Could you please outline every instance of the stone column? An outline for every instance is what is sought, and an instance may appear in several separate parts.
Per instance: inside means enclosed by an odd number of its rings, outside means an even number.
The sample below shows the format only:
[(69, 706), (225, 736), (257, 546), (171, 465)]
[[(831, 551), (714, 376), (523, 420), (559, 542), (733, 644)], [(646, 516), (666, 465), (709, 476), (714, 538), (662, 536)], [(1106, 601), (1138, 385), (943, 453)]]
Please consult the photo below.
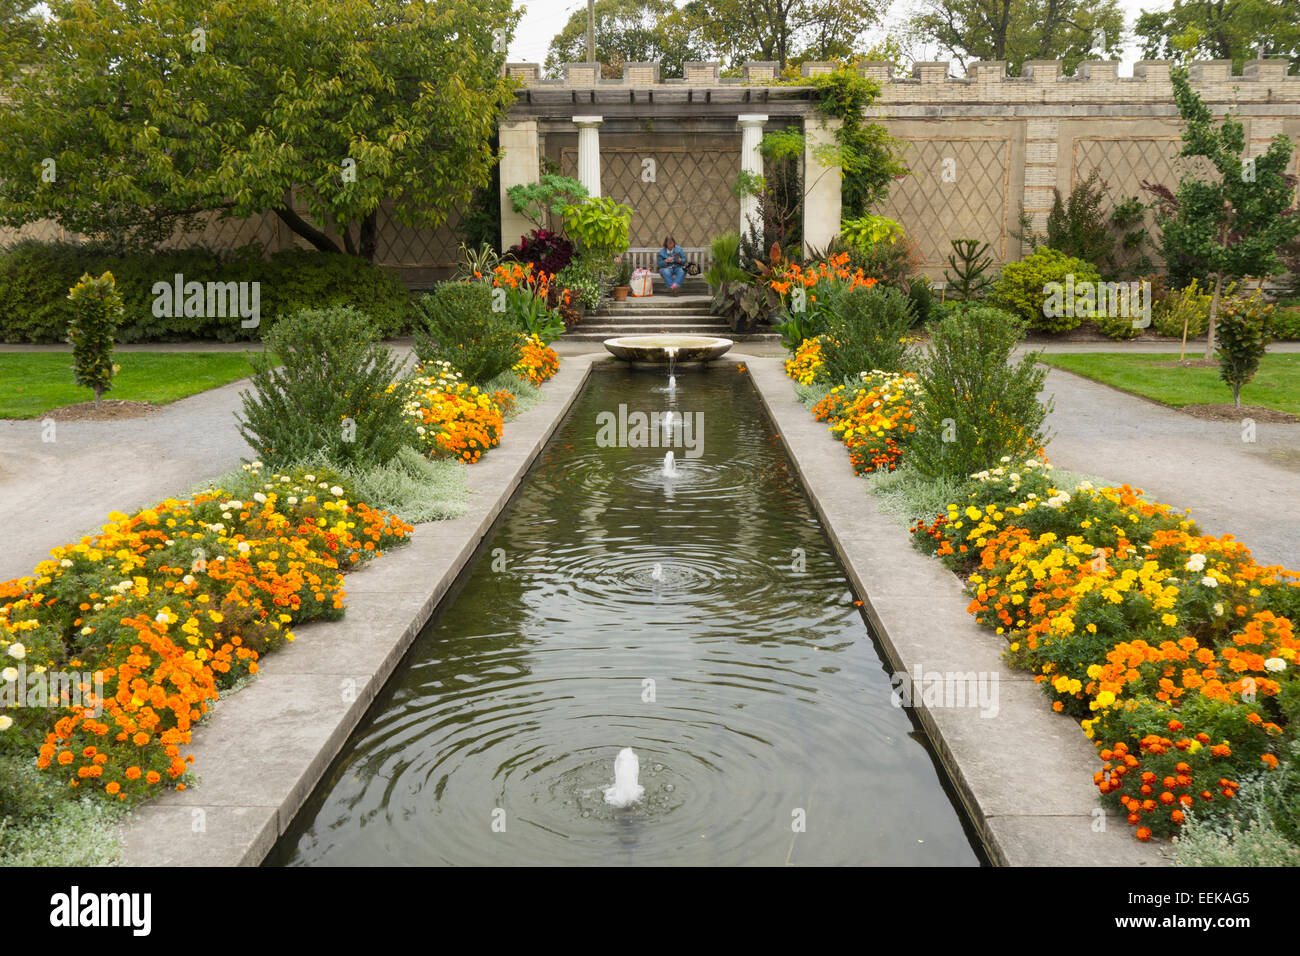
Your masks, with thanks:
[(599, 137), (599, 127), (604, 117), (587, 115), (588, 116), (575, 116), (571, 119), (578, 128), (578, 155), (577, 168), (579, 181), (585, 186), (592, 197), (601, 196)]
[[(763, 171), (763, 162), (759, 147), (763, 132), (763, 127), (768, 119), (768, 115), (758, 114), (743, 114), (738, 116), (738, 122), (742, 133), (741, 156), (741, 171), (761, 175)], [(755, 195), (743, 195), (740, 200), (739, 230), (742, 237), (748, 234), (751, 221), (757, 220), (758, 200)]]
[(836, 117), (809, 116), (804, 117), (805, 148), (804, 154), (803, 241), (805, 252), (811, 249), (824, 251), (839, 232), (842, 210), (842, 168), (838, 165), (827, 164), (821, 154), (824, 147), (834, 145), (837, 130), (842, 126), (842, 120)]
[(502, 123), (499, 129), (500, 155), (500, 207), (502, 252), (511, 247), (534, 227), (526, 217), (514, 212), (507, 191), (511, 186), (533, 184), (539, 182), (539, 148), (538, 123), (534, 119)]

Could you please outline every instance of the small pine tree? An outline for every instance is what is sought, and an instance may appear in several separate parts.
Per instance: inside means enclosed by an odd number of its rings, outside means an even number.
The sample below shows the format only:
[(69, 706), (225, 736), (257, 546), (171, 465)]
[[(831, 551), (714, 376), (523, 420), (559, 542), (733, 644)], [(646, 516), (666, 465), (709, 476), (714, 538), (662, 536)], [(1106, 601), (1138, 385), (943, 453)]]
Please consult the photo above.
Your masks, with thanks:
[(117, 290), (113, 274), (107, 271), (97, 278), (85, 272), (67, 295), (73, 306), (73, 314), (68, 327), (68, 341), (73, 347), (73, 372), (77, 384), (94, 389), (96, 405), (100, 402), (103, 394), (111, 389), (111, 380), (116, 370), (112, 360), (115, 334), (124, 311), (123, 299)]
[(951, 239), (952, 253), (947, 257), (955, 276), (945, 270), (946, 296), (964, 301), (981, 296), (993, 281), (986, 273), (993, 260), (987, 253), (990, 245), (971, 238)]
[(1192, 274), (1214, 280), (1205, 357), (1213, 357), (1219, 308), (1226, 284), (1234, 279), (1271, 276), (1283, 270), (1277, 252), (1300, 232), (1300, 217), (1290, 214), (1297, 179), (1286, 172), (1292, 156), (1292, 143), (1287, 136), (1278, 133), (1263, 154), (1246, 158), (1247, 146), (1243, 124), (1230, 114), (1216, 128), (1211, 110), (1190, 86), (1185, 69), (1174, 69), (1171, 74), (1174, 96), (1184, 123), (1182, 157), (1203, 157), (1215, 170), (1208, 180), (1189, 172), (1182, 178), (1176, 193), (1161, 185), (1144, 184), (1144, 188), (1157, 196), (1163, 213), (1159, 217), (1165, 261), (1173, 268), (1194, 270)]
[(1226, 299), (1219, 322), (1218, 356), (1221, 378), (1233, 388), (1234, 403), (1240, 407), (1240, 389), (1250, 382), (1258, 368), (1270, 337), (1273, 306), (1263, 304), (1258, 293), (1249, 299)]

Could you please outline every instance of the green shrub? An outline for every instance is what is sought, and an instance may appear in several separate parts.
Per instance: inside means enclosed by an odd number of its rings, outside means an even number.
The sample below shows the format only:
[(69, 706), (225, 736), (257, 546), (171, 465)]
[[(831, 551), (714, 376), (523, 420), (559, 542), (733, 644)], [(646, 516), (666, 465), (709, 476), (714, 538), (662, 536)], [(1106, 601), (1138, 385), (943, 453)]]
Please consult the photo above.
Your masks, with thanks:
[(1273, 318), (1273, 325), (1274, 337), (1279, 340), (1295, 340), (1300, 339), (1300, 306), (1292, 306), (1278, 309)]
[(745, 281), (748, 277), (739, 264), (741, 238), (737, 231), (714, 238), (711, 244), (712, 262), (709, 269), (704, 273), (704, 279), (709, 286), (716, 289), (726, 282)]
[(1186, 322), (1188, 338), (1195, 338), (1207, 334), (1211, 296), (1201, 292), (1198, 281), (1193, 279), (1186, 287), (1171, 291), (1157, 303), (1154, 310), (1153, 325), (1160, 335), (1177, 338), (1183, 337)]
[(1217, 353), (1221, 378), (1233, 389), (1234, 403), (1240, 406), (1240, 389), (1250, 382), (1258, 368), (1271, 335), (1271, 318), (1274, 307), (1263, 303), (1258, 293), (1249, 299), (1238, 298), (1228, 299), (1221, 303), (1217, 327)]
[(521, 341), (518, 328), (509, 318), (492, 310), (493, 289), (484, 283), (442, 282), (432, 293), (418, 297), (417, 307), (422, 316), (423, 327), (417, 330), (414, 345), (417, 356), (422, 362), (447, 361), (471, 384), (480, 385), (514, 366), (521, 357)]
[(934, 316), (935, 301), (933, 285), (927, 277), (917, 275), (907, 281), (907, 293), (913, 309), (913, 326), (926, 326)]
[(569, 291), (574, 302), (581, 305), (589, 311), (596, 309), (599, 304), (603, 289), (600, 276), (584, 260), (576, 259), (555, 275), (555, 281), (558, 286)]
[(1122, 315), (1102, 315), (1095, 318), (1099, 330), (1110, 338), (1119, 341), (1136, 338), (1143, 330), (1139, 327), (1134, 326), (1134, 317)]
[(914, 274), (919, 263), (919, 255), (913, 241), (907, 237), (895, 237), (857, 245), (844, 245), (849, 254), (849, 270), (862, 269), (864, 277), (873, 278), (888, 286), (900, 287), (904, 285), (908, 277)]
[(400, 364), (380, 340), (366, 314), (344, 306), (325, 310), (305, 310), (279, 321), (266, 337), (268, 352), (253, 355), (252, 391), (242, 393), (244, 415), (239, 430), (259, 458), (269, 467), (280, 467), (318, 453), (344, 466), (378, 464), (390, 461), (410, 438), (410, 427), (404, 413), (405, 389), (393, 385), (400, 372)]
[(103, 393), (111, 389), (111, 380), (115, 371), (112, 359), (115, 335), (123, 310), (122, 300), (116, 289), (113, 275), (109, 271), (97, 278), (85, 273), (68, 294), (74, 313), (68, 327), (68, 340), (73, 346), (73, 372), (77, 384), (93, 389), (96, 403), (101, 400)]
[(913, 420), (916, 428), (909, 447), (908, 462), (925, 476), (961, 479), (996, 465), (1005, 455), (1019, 461), (1038, 450), (1045, 442), (1043, 424), (1049, 409), (1037, 399), (1047, 371), (1038, 366), (1035, 355), (1026, 356), (1014, 365), (1008, 364), (1013, 349), (1024, 331), (1021, 319), (987, 306), (956, 309), (931, 328), (931, 340), (919, 372), (920, 408)]
[(829, 306), (822, 352), (826, 373), (831, 381), (838, 382), (864, 371), (896, 372), (904, 370), (910, 349), (904, 339), (914, 320), (914, 311), (908, 296), (898, 289), (856, 287), (835, 292)]
[[(1078, 310), (1057, 309), (1061, 315), (1050, 314), (1049, 299), (1052, 284), (1066, 285), (1068, 276), (1073, 275), (1075, 285), (1100, 281), (1100, 275), (1091, 264), (1054, 249), (1041, 248), (1023, 260), (1005, 264), (993, 288), (991, 303), (1019, 317), (1033, 330), (1047, 332), (1063, 332), (1076, 328), (1085, 316), (1077, 314)], [(1075, 315), (1067, 315), (1066, 311), (1075, 311)]]
[[(264, 260), (258, 247), (247, 247), (219, 254), (200, 248), (157, 250), (149, 253), (117, 254), (97, 244), (21, 242), (0, 253), (0, 341), (48, 343), (63, 341), (70, 314), (66, 291), (82, 273), (112, 271), (125, 308), (117, 340), (122, 343), (194, 339), (257, 340), (281, 317), (304, 309), (348, 305), (364, 308), (371, 315), (380, 334), (387, 337), (410, 331), (415, 317), (410, 294), (400, 281), (361, 258), (307, 250), (286, 250)], [(259, 282), (261, 326), (244, 329), (239, 317), (155, 316), (155, 283), (171, 285), (178, 274), (187, 282)]]

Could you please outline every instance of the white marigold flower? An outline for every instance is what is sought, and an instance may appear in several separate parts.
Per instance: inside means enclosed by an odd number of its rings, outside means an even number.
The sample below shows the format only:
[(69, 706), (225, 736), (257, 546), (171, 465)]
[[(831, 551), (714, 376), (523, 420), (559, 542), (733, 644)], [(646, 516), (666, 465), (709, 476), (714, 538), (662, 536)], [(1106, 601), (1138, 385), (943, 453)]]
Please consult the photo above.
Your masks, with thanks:
[(1213, 613), (1217, 616), (1223, 616), (1224, 612), (1224, 607), (1222, 603), (1216, 602), (1213, 607)]
[(999, 459), (1003, 463), (1009, 463), (1011, 460), (1010, 456), (1004, 456)]
[(1284, 671), (1287, 665), (1285, 659), (1274, 657), (1266, 660), (1264, 666), (1269, 672), (1278, 673)]
[(309, 474), (304, 476), (304, 480), (307, 482), (313, 482), (316, 480), (314, 475)]
[(1201, 578), (1201, 583), (1205, 586), (1211, 588), (1218, 588), (1218, 581), (1213, 577), (1208, 575)]
[(15, 681), (19, 674), (18, 670), (13, 667), (8, 667), (1, 671), (0, 672), (0, 677), (3, 677), (4, 681), (9, 682)]
[(1199, 572), (1204, 569), (1206, 562), (1206, 556), (1201, 553), (1194, 553), (1188, 560), (1185, 566), (1186, 570), (1194, 572)]
[(298, 505), (298, 499), (295, 495), (288, 498), (288, 503), (291, 505)]
[(26, 655), (26, 650), (24, 644), (17, 642), (8, 647), (8, 652), (9, 656), (15, 659), (20, 660), (24, 659)]
[(260, 503), (265, 503), (267, 499), (263, 493), (259, 492), (254, 494), (254, 500)]
[(239, 552), (245, 554), (251, 550), (250, 545), (246, 542), (240, 542), (237, 547)]
[(13, 719), (6, 715), (0, 715), (0, 731), (8, 730), (13, 724)]
[(73, 567), (73, 562), (69, 559), (64, 558), (60, 562), (60, 566), (64, 568)]
[(342, 496), (344, 492), (340, 486), (335, 485), (330, 488), (330, 492), (335, 496)]
[(159, 612), (155, 619), (157, 623), (162, 624), (169, 624), (169, 616), (164, 612)]
[(182, 582), (186, 584), (193, 584), (196, 579), (192, 574), (187, 574), (182, 578)]

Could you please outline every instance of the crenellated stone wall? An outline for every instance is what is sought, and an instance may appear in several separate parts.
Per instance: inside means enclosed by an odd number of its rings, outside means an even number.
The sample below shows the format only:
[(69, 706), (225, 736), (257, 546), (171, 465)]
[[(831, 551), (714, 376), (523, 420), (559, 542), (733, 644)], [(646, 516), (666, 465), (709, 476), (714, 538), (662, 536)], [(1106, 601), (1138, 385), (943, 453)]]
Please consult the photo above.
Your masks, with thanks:
[[(1008, 77), (1004, 62), (977, 62), (960, 78), (943, 62), (916, 62), (910, 75), (898, 75), (891, 64), (868, 62), (859, 68), (882, 88), (870, 114), (902, 143), (911, 174), (895, 183), (881, 212), (900, 220), (917, 243), (925, 272), (941, 277), (951, 238), (971, 236), (987, 241), (998, 262), (1019, 257), (1023, 251), (1016, 236), (1022, 209), (1041, 232), (1056, 189), (1064, 194), (1094, 169), (1107, 182), (1112, 200), (1140, 194), (1143, 181), (1175, 186), (1186, 162), (1179, 158), (1181, 123), (1173, 98), (1168, 61), (1139, 61), (1130, 77), (1118, 76), (1118, 61), (1087, 61), (1067, 77), (1060, 61), (1029, 61), (1021, 77)], [(701, 207), (719, 208), (741, 166), (739, 116), (765, 113), (769, 128), (798, 127), (815, 114), (811, 86), (778, 82), (776, 63), (749, 62), (738, 77), (721, 77), (718, 63), (687, 63), (682, 78), (662, 79), (657, 63), (627, 63), (620, 79), (603, 79), (601, 64), (567, 63), (560, 79), (543, 78), (538, 64), (507, 64), (507, 73), (522, 83), (510, 120), (535, 125), (537, 155), (549, 155), (548, 142), (571, 142), (573, 114), (602, 115), (601, 137), (619, 147), (600, 158), (602, 172), (628, 163), (627, 153), (651, 158), (658, 143), (696, 142), (709, 161), (693, 188)], [(1191, 64), (1190, 82), (1219, 117), (1230, 111), (1244, 123), (1252, 155), (1264, 151), (1275, 134), (1284, 133), (1300, 145), (1300, 76), (1288, 75), (1284, 57), (1247, 62), (1241, 75), (1233, 75), (1230, 60)], [(683, 188), (677, 179), (673, 191), (642, 184), (634, 191), (637, 218), (660, 224), (671, 221), (681, 207)], [(826, 204), (824, 176), (813, 220), (839, 215)], [(805, 63), (800, 72), (807, 78), (833, 71), (832, 63)], [(686, 245), (706, 244), (711, 235), (677, 237)], [(731, 149), (730, 167), (719, 159)]]

